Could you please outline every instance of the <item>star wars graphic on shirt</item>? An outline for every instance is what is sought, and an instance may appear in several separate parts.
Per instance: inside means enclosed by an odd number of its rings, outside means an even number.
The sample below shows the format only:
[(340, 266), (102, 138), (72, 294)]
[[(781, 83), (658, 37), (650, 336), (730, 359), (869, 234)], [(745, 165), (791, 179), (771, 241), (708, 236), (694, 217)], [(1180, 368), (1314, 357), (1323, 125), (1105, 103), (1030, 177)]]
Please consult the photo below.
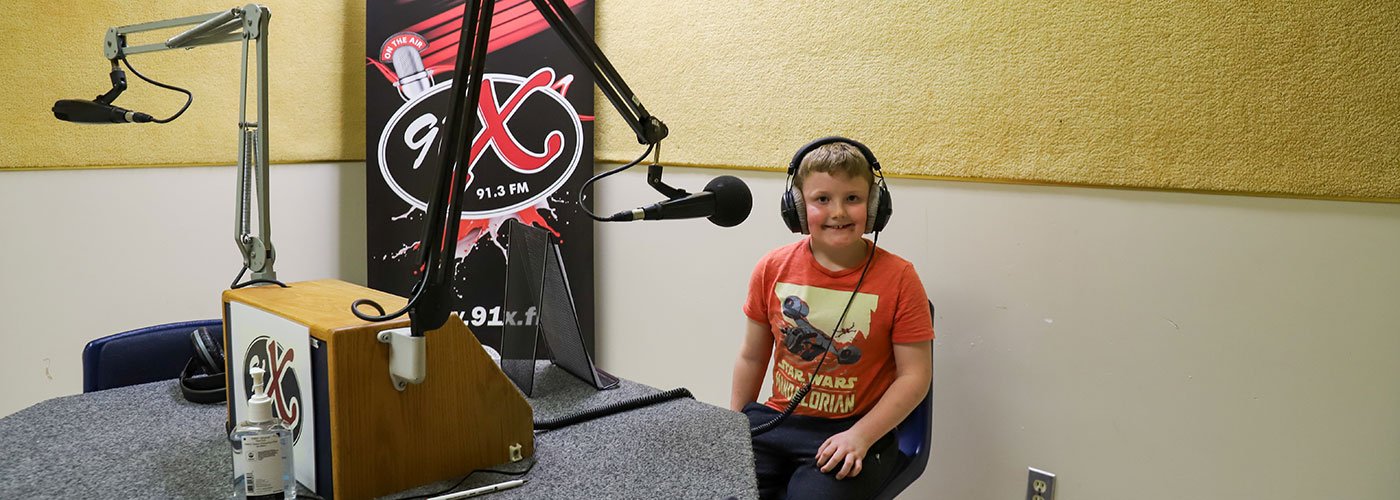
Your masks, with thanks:
[[(858, 291), (853, 298), (851, 292), (778, 282), (773, 289), (781, 305), (782, 324), (777, 327), (782, 334), (774, 371), (774, 391), (787, 401), (807, 382), (819, 361), (822, 367), (801, 406), (820, 414), (836, 415), (847, 414), (857, 407), (864, 369), (860, 366), (863, 355), (862, 345), (866, 345), (870, 335), (871, 318), (879, 304), (879, 296)], [(843, 319), (841, 315), (848, 301), (850, 306)], [(823, 353), (827, 353), (825, 361), (821, 362)]]

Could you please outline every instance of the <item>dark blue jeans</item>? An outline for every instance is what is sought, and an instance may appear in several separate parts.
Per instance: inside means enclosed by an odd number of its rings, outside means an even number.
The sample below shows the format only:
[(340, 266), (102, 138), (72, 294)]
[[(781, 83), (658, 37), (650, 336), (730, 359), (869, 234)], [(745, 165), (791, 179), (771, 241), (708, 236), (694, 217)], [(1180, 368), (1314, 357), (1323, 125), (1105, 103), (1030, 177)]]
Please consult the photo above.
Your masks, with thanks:
[[(839, 480), (835, 478), (836, 470), (825, 474), (815, 465), (817, 451), (829, 436), (848, 430), (859, 418), (836, 419), (791, 415), (775, 428), (752, 439), (759, 494), (761, 499), (864, 499), (873, 497), (893, 473), (902, 456), (898, 449), (898, 442), (893, 433), (888, 433), (873, 444), (862, 461), (862, 470), (859, 475)], [(769, 421), (781, 413), (758, 403), (750, 403), (743, 409), (752, 427)]]

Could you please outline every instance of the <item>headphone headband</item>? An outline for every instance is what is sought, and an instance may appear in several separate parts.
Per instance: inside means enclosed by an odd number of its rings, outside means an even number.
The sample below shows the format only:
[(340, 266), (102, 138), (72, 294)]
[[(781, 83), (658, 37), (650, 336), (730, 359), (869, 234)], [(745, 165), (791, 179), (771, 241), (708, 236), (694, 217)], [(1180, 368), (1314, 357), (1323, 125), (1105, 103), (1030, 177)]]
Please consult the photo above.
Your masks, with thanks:
[(853, 146), (860, 152), (874, 172), (879, 174), (881, 169), (880, 164), (870, 149), (859, 141), (839, 136), (827, 136), (812, 141), (800, 148), (794, 155), (787, 170), (787, 176), (794, 176), (798, 171), (801, 161), (807, 154), (824, 145), (835, 143), (844, 143)]

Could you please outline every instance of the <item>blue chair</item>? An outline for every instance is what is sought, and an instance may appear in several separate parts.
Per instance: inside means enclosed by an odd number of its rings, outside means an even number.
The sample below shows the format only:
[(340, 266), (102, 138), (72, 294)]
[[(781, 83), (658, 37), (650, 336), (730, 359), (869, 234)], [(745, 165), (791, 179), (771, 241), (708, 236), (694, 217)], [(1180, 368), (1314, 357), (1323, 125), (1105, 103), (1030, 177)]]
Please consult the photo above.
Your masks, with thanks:
[[(926, 468), (930, 452), (932, 419), (933, 415), (933, 387), (931, 381), (929, 390), (922, 402), (896, 427), (895, 432), (902, 456), (895, 472), (876, 496), (877, 500), (888, 500), (893, 499), (917, 479)], [(929, 304), (931, 317), (934, 317), (934, 307), (931, 300)]]
[(83, 365), (84, 393), (168, 379), (177, 378), (194, 353), (189, 333), (202, 326), (215, 336), (222, 336), (222, 321), (218, 319), (174, 323), (152, 326), (99, 338), (88, 343), (83, 350)]

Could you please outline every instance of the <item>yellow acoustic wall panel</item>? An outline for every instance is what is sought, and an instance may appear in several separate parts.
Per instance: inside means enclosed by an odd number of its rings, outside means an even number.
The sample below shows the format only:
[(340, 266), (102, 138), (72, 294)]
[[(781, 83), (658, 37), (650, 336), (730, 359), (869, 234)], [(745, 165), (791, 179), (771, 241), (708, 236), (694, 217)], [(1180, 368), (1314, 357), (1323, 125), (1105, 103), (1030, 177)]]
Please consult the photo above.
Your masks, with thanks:
[[(870, 144), (888, 172), (908, 176), (1394, 201), (1400, 200), (1400, 3), (1364, 1), (1168, 2), (976, 0), (951, 2), (905, 1), (717, 1), (598, 0), (597, 40), (646, 106), (672, 129), (662, 151), (663, 163), (746, 168), (781, 168), (799, 145), (817, 136), (841, 133)], [(626, 162), (641, 153), (633, 134), (599, 96), (597, 157)]]
[[(168, 124), (82, 125), (57, 121), (49, 110), (57, 99), (90, 99), (109, 90), (109, 64), (103, 54), (103, 42), (108, 28), (215, 12), (248, 4), (227, 0), (89, 0), (77, 3), (36, 0), (7, 1), (4, 16), (0, 16), (0, 64), (9, 76), (0, 100), (8, 116), (0, 121), (0, 169), (153, 165), (236, 164), (238, 151), (238, 105), (242, 43), (236, 42), (128, 56), (133, 68), (152, 79), (191, 90), (195, 100), (183, 116)], [(364, 158), (364, 0), (267, 0), (260, 3), (272, 12), (268, 35), (271, 112), (268, 121), (270, 160), (277, 163)], [(185, 100), (184, 95), (152, 86), (127, 71), (128, 88), (114, 104), (164, 119), (178, 110)], [(131, 35), (129, 46), (160, 42), (187, 27)], [(255, 101), (256, 82), (250, 82), (250, 108)]]
[[(651, 111), (672, 126), (661, 157), (667, 164), (778, 169), (798, 145), (821, 134), (845, 134), (868, 142), (892, 174), (907, 176), (1400, 201), (1400, 6), (1390, 2), (1060, 2), (993, 0), (939, 3), (919, 1), (676, 2), (597, 0), (597, 40)], [(107, 88), (100, 43), (107, 27), (219, 10), (234, 5), (207, 0), (180, 2), (88, 1), (79, 6), (21, 0), (0, 21), (0, 63), (13, 70), (9, 90), (0, 96), (11, 117), (0, 121), (0, 168), (234, 163), (238, 50), (233, 44), (131, 57), (138, 69), (162, 81), (190, 87), (198, 97), (185, 118), (164, 126), (77, 126), (52, 120), (48, 109), (56, 98), (91, 98)], [(272, 18), (272, 161), (363, 159), (363, 2), (267, 0)], [(628, 129), (599, 95), (597, 157), (609, 161), (629, 160), (641, 152)], [(133, 88), (117, 103), (163, 117), (178, 108), (181, 98), (128, 77)]]

